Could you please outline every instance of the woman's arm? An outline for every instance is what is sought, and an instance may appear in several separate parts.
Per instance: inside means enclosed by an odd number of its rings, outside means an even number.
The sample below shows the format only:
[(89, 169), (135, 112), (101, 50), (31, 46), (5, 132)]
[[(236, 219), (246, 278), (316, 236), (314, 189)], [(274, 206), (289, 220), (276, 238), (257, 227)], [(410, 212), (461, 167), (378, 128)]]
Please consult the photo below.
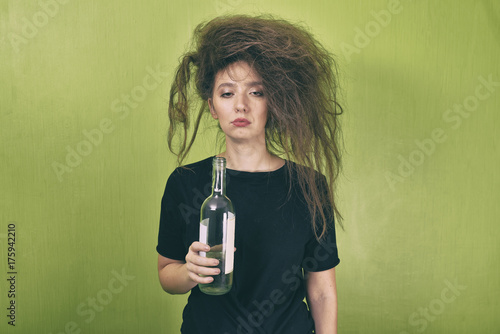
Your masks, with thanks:
[(318, 272), (306, 272), (306, 279), (307, 299), (315, 324), (315, 334), (337, 334), (337, 295), (335, 273), (335, 268), (327, 270)]
[(199, 256), (199, 251), (207, 251), (207, 245), (195, 241), (190, 247), (185, 262), (168, 258), (158, 254), (158, 271), (160, 283), (163, 289), (170, 294), (184, 294), (188, 292), (199, 283), (209, 283), (213, 281), (213, 277), (201, 277), (200, 274), (205, 275), (216, 275), (220, 272), (218, 268), (209, 268), (218, 264), (218, 260)]

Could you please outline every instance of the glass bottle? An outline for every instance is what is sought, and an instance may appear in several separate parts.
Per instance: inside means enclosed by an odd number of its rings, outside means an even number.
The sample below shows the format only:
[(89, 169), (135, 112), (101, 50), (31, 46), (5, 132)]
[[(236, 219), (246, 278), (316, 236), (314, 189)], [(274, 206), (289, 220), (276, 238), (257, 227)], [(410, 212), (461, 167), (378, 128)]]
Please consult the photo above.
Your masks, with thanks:
[(203, 292), (210, 295), (221, 295), (229, 292), (232, 286), (234, 259), (235, 212), (232, 204), (229, 198), (225, 195), (226, 185), (226, 160), (222, 157), (213, 157), (212, 193), (204, 202), (201, 207), (199, 241), (210, 246), (210, 251), (206, 252), (200, 252), (201, 256), (219, 259), (218, 267), (220, 270), (220, 274), (213, 276), (214, 280), (210, 283), (206, 284), (199, 284), (199, 289)]

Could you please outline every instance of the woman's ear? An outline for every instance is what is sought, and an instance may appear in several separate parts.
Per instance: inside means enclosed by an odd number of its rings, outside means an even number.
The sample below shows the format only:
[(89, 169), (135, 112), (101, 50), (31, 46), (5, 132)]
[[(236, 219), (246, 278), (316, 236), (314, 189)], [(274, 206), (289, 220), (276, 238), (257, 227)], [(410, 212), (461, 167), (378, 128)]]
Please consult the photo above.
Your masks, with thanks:
[(207, 101), (209, 106), (210, 112), (212, 116), (214, 119), (218, 119), (218, 117), (216, 112), (213, 106), (213, 102), (212, 98), (209, 98)]

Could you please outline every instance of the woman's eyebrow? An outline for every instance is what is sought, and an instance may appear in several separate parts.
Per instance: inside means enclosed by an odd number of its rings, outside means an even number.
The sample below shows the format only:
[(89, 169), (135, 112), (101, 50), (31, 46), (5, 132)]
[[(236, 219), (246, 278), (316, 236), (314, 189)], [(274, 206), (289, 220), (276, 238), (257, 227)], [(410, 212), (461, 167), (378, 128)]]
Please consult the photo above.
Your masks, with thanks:
[(219, 89), (223, 87), (235, 87), (236, 85), (235, 83), (227, 82), (223, 82), (225, 83), (222, 83), (216, 88)]

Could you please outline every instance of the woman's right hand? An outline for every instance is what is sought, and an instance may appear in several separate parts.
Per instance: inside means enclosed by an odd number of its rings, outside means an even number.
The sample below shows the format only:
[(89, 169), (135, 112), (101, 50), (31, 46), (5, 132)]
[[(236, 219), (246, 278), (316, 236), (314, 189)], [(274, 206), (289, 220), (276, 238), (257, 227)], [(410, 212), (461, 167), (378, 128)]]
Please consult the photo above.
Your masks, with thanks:
[[(186, 264), (186, 268), (190, 279), (194, 282), (203, 284), (207, 284), (213, 282), (213, 278), (212, 276), (220, 274), (220, 269), (212, 267), (219, 265), (219, 260), (213, 258), (209, 258), (200, 256), (199, 252), (206, 252), (210, 250), (209, 246), (200, 242), (193, 242), (189, 248), (188, 252), (185, 258)], [(199, 275), (207, 276), (208, 277), (203, 277)]]

